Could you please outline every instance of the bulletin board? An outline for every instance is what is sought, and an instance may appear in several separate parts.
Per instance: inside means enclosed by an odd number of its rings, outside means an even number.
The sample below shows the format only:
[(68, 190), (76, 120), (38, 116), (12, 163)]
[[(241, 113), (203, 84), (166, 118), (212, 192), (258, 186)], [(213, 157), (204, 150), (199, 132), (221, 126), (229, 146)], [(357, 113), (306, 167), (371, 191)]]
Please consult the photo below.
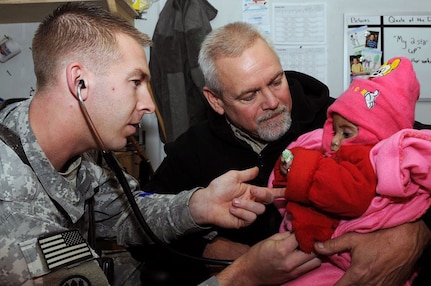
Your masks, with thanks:
[(373, 15), (365, 16), (361, 15), (345, 14), (345, 52), (344, 56), (345, 68), (345, 89), (354, 77), (366, 77), (380, 66), (385, 61), (395, 56), (403, 56), (409, 58), (412, 62), (421, 86), (421, 90), (420, 101), (431, 101), (431, 12), (426, 14), (408, 15)]

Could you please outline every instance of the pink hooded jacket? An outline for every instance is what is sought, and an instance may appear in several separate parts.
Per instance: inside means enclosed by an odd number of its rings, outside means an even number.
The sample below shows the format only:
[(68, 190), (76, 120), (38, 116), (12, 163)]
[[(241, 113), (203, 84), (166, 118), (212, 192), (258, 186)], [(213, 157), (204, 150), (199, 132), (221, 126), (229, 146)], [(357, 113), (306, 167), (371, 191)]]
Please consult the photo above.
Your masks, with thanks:
[[(395, 226), (416, 220), (421, 217), (431, 204), (430, 196), (431, 190), (431, 130), (417, 130), (411, 129), (413, 125), (415, 105), (419, 95), (419, 85), (411, 63), (407, 58), (397, 57), (389, 60), (379, 69), (379, 73), (371, 79), (355, 79), (350, 86), (333, 104), (328, 110), (328, 119), (323, 128), (300, 136), (296, 141), (289, 145), (288, 149), (299, 146), (309, 149), (322, 151), (331, 157), (330, 143), (333, 135), (331, 114), (335, 112), (342, 115), (359, 127), (359, 132), (356, 137), (346, 140), (344, 144), (348, 145), (361, 144), (376, 144), (370, 152), (370, 160), (378, 180), (376, 190), (376, 195), (363, 215), (358, 218), (347, 220), (341, 220), (331, 237), (338, 237), (348, 232), (366, 233), (381, 229)], [(350, 265), (351, 259), (350, 253), (346, 252), (331, 257), (318, 268), (285, 285), (334, 285), (342, 276)], [(287, 215), (279, 230), (286, 231), (291, 229), (291, 223)], [(284, 199), (279, 199), (276, 204), (284, 216), (286, 203)], [(268, 181), (272, 183), (273, 173)]]
[[(374, 169), (378, 177), (378, 182), (376, 190), (378, 195), (373, 199), (368, 209), (361, 217), (351, 220), (342, 220), (332, 236), (338, 237), (348, 232), (366, 233), (381, 229), (395, 226), (419, 219), (431, 205), (431, 130), (425, 130), (403, 129), (392, 136), (378, 143), (371, 151), (370, 158)], [(322, 286), (333, 285), (339, 280), (350, 265), (351, 258), (349, 252), (331, 256), (329, 262), (323, 262), (320, 267), (284, 285), (305, 285)], [(311, 149), (320, 150), (321, 146), (322, 128), (302, 136), (288, 147), (301, 146)], [(279, 207), (280, 211), (284, 212), (284, 199), (279, 199), (276, 203)], [(283, 223), (280, 231), (287, 231)], [(405, 285), (411, 285), (410, 281)]]

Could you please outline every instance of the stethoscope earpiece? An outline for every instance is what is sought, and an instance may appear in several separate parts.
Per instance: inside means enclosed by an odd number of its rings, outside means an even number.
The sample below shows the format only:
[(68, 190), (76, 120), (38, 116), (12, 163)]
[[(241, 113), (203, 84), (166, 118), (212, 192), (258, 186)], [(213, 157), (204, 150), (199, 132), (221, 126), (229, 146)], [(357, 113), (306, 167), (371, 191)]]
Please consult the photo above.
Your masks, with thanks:
[(80, 88), (81, 88), (85, 89), (86, 87), (84, 80), (81, 79), (79, 82), (79, 84)]

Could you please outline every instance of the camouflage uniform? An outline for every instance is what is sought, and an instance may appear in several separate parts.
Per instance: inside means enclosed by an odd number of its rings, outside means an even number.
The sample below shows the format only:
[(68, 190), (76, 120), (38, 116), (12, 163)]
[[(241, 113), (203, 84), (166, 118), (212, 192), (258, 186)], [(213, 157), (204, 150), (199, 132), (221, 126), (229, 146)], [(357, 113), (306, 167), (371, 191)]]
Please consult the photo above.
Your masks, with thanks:
[[(88, 210), (84, 201), (93, 196), (95, 200), (94, 205), (97, 237), (116, 238), (119, 245), (146, 243), (150, 241), (140, 228), (129, 208), (126, 198), (118, 182), (109, 168), (103, 168), (97, 165), (94, 152), (87, 152), (73, 162), (67, 171), (68, 175), (64, 176), (55, 170), (40, 147), (29, 125), (28, 110), (31, 100), (26, 100), (8, 106), (0, 112), (0, 122), (18, 134), (31, 167), (25, 164), (12, 149), (0, 139), (0, 285), (70, 285), (74, 283), (78, 285), (107, 285), (108, 283), (94, 258), (53, 270), (49, 270), (38, 240), (39, 237), (76, 228), (86, 239), (88, 230)], [(167, 195), (158, 195), (140, 196), (142, 192), (136, 190), (137, 184), (136, 180), (126, 174), (130, 185), (135, 194), (135, 198), (145, 218), (157, 236), (166, 242), (170, 242), (186, 232), (202, 230), (193, 220), (186, 206), (192, 192), (183, 192), (177, 196)], [(73, 275), (85, 279), (78, 284), (64, 279)], [(98, 192), (93, 191), (99, 186)], [(93, 250), (93, 257), (97, 256)]]

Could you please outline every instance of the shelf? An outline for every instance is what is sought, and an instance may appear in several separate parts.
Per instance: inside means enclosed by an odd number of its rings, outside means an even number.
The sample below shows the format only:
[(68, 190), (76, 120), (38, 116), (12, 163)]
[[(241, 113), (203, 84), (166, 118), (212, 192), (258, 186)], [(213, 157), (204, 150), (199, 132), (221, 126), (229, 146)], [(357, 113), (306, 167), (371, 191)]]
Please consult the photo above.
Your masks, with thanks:
[(126, 19), (133, 25), (134, 21), (138, 14), (129, 4), (126, 0), (70, 0), (66, 1), (50, 0), (0, 0), (0, 23), (21, 23), (40, 22), (56, 8), (61, 4), (65, 2), (85, 1), (90, 2), (96, 2), (113, 13), (118, 15)]

